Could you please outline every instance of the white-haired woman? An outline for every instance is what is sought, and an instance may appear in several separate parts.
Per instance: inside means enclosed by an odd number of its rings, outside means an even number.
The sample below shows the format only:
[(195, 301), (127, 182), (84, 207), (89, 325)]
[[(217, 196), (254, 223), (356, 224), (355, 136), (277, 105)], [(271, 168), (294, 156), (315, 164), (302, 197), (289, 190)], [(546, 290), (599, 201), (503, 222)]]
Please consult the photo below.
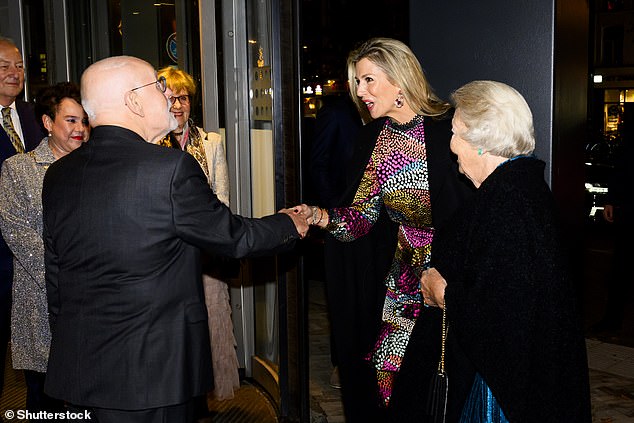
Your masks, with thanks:
[[(473, 81), (453, 93), (456, 110), (453, 120), (452, 150), (458, 157), (459, 168), (478, 189), (475, 195), (434, 239), (433, 267), (423, 273), (422, 291), (425, 304), (447, 308), (448, 344), (454, 361), (447, 364), (450, 384), (449, 421), (471, 422), (591, 422), (587, 365), (584, 340), (576, 311), (575, 294), (567, 273), (552, 194), (544, 178), (544, 163), (533, 155), (535, 144), (531, 110), (520, 93), (506, 84), (492, 81)], [(416, 329), (405, 361), (416, 359)]]

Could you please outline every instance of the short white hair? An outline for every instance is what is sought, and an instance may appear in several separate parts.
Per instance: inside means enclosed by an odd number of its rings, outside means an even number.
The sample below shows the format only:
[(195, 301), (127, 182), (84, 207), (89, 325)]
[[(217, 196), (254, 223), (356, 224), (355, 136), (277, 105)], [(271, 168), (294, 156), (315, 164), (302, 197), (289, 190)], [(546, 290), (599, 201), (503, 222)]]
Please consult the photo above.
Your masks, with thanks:
[(466, 128), (459, 136), (474, 147), (498, 156), (509, 158), (521, 155), (532, 154), (535, 148), (534, 130), (532, 113), (523, 96), (515, 89), (501, 82), (482, 80), (471, 82), (457, 89), (452, 95), (456, 110), (455, 118), (459, 118)]

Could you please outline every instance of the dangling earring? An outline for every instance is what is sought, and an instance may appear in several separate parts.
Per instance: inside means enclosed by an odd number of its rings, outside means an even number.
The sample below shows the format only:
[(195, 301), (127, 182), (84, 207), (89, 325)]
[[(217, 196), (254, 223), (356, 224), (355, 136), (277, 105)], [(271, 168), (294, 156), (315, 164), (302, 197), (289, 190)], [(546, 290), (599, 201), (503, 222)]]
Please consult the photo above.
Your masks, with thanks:
[(483, 152), (482, 148), (479, 148), (477, 151), (480, 156), (484, 153)]
[(404, 104), (404, 100), (403, 96), (401, 92), (400, 91), (397, 97), (394, 102), (397, 108), (402, 108)]
[(48, 135), (49, 137), (53, 135), (52, 134), (51, 132), (48, 132)]

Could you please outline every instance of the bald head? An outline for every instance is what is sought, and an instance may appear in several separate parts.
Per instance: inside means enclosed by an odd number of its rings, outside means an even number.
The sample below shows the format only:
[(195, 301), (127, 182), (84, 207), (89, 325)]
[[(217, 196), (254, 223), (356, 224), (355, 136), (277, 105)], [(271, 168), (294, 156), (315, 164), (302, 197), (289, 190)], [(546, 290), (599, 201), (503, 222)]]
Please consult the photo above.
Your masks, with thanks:
[(146, 141), (153, 142), (156, 138), (160, 138), (173, 129), (175, 121), (169, 110), (169, 102), (167, 98), (171, 93), (163, 93), (157, 84), (151, 84), (157, 79), (155, 70), (150, 64), (143, 60), (129, 56), (117, 56), (101, 60), (88, 67), (84, 72), (81, 79), (82, 104), (88, 115), (92, 126), (111, 125), (120, 126), (131, 130), (142, 136)]
[(82, 75), (81, 82), (82, 103), (91, 121), (97, 121), (112, 113), (116, 115), (123, 112), (125, 92), (135, 87), (144, 76), (150, 81), (154, 72), (149, 63), (137, 58), (128, 56), (116, 56), (99, 61), (88, 67)]

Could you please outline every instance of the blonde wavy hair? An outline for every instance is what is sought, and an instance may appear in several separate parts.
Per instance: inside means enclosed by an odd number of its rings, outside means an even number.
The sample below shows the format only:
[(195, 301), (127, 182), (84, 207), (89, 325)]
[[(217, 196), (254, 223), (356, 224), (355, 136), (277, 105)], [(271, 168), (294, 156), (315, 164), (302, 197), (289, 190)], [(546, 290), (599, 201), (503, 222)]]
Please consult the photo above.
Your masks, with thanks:
[(350, 53), (347, 60), (348, 82), (350, 95), (363, 115), (367, 115), (367, 108), (356, 94), (358, 83), (356, 77), (356, 65), (360, 60), (367, 58), (384, 72), (391, 83), (400, 88), (406, 101), (416, 113), (428, 116), (438, 116), (443, 114), (451, 108), (450, 104), (441, 100), (433, 91), (425, 76), (420, 63), (409, 47), (399, 40), (388, 38), (372, 38), (361, 45)]

